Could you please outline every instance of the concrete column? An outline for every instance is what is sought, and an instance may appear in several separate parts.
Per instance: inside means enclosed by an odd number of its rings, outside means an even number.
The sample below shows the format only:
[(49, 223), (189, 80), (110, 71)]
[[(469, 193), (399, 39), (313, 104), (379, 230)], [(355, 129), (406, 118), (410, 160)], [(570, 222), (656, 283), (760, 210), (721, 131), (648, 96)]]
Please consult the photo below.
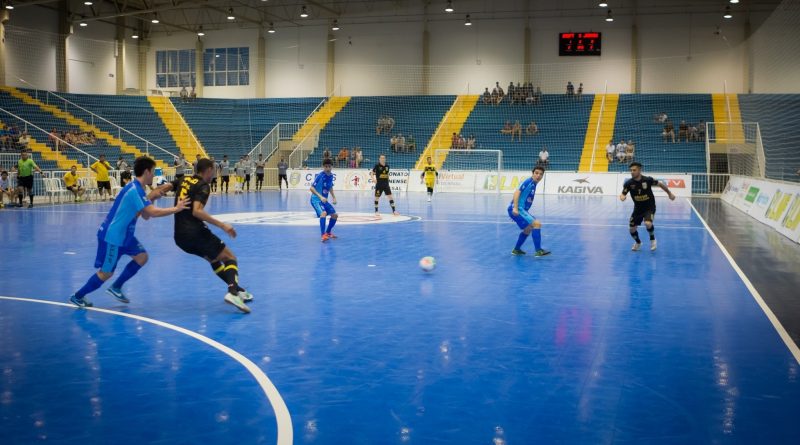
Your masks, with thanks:
[(148, 88), (147, 69), (147, 62), (149, 47), (149, 43), (143, 39), (143, 35), (139, 34), (140, 36), (137, 47), (138, 53), (138, 89), (141, 91), (146, 92)]
[(639, 44), (638, 28), (635, 21), (631, 29), (631, 93), (637, 94), (641, 92), (641, 58)]
[(116, 21), (116, 52), (115, 50), (116, 58), (116, 70), (115, 74), (116, 84), (116, 94), (122, 94), (125, 88), (125, 66), (126, 62), (125, 51), (126, 47), (125, 42), (125, 17), (118, 17)]
[(198, 35), (196, 43), (195, 50), (195, 92), (198, 97), (203, 97), (204, 79), (204, 67), (203, 63), (204, 51), (204, 43)]
[[(264, 34), (265, 32), (263, 28), (259, 28), (259, 32), (257, 41), (255, 58), (256, 60), (256, 74), (255, 79), (256, 85), (255, 92), (255, 96), (259, 98), (266, 98), (266, 42)], [(253, 62), (251, 58), (251, 73), (252, 71)]]
[(10, 19), (10, 15), (8, 10), (3, 9), (0, 13), (0, 85), (7, 85), (6, 74), (6, 56), (5, 33), (5, 23)]
[(524, 51), (523, 58), (524, 64), (523, 71), (524, 82), (527, 83), (532, 81), (532, 57), (531, 53), (532, 45), (531, 29), (529, 23), (526, 24), (524, 31), (524, 40), (523, 45)]
[(327, 52), (326, 75), (326, 85), (325, 92), (327, 96), (333, 95), (336, 87), (335, 82), (335, 46), (334, 35), (330, 32), (327, 33)]
[(752, 29), (748, 13), (748, 15), (744, 27), (744, 39), (742, 47), (743, 55), (743, 91), (749, 94), (753, 94), (754, 84), (754, 68), (753, 60), (754, 56), (753, 52), (752, 35)]
[(428, 28), (428, 23), (426, 19), (423, 31), (422, 46), (422, 90), (421, 94), (426, 95), (430, 94), (430, 79), (431, 75), (430, 60), (430, 34)]
[(60, 0), (58, 7), (58, 33), (56, 45), (56, 90), (60, 92), (68, 92), (68, 67), (67, 62), (68, 38), (72, 32), (72, 25), (69, 19), (69, 4), (67, 0)]

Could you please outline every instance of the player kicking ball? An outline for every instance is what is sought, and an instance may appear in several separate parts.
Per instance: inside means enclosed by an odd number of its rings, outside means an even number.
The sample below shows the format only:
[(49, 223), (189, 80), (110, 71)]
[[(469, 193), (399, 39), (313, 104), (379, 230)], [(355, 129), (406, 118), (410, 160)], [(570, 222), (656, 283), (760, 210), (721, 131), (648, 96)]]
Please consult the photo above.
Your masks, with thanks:
[(642, 164), (635, 162), (630, 164), (631, 178), (625, 181), (622, 192), (620, 195), (620, 200), (625, 201), (628, 193), (631, 194), (634, 204), (634, 209), (629, 221), (630, 233), (635, 242), (631, 249), (633, 251), (639, 251), (641, 247), (641, 242), (638, 232), (638, 228), (643, 221), (649, 234), (650, 244), (650, 250), (655, 251), (657, 247), (657, 242), (655, 238), (653, 221), (656, 210), (655, 198), (652, 190), (654, 186), (658, 186), (667, 193), (670, 200), (674, 200), (675, 196), (668, 188), (665, 184), (651, 177), (642, 175)]
[(532, 177), (527, 179), (521, 183), (519, 187), (514, 193), (513, 198), (507, 210), (510, 218), (515, 222), (522, 231), (519, 235), (517, 243), (512, 251), (512, 255), (524, 255), (527, 253), (520, 249), (528, 237), (531, 233), (535, 248), (535, 256), (539, 257), (548, 255), (552, 252), (543, 249), (541, 246), (541, 223), (533, 216), (528, 212), (533, 203), (535, 193), (538, 183), (543, 179), (544, 173), (544, 168), (540, 166), (536, 166), (532, 171)]
[[(328, 200), (328, 193), (332, 198), (332, 203), (336, 205), (336, 199), (333, 187), (332, 160), (326, 157), (323, 162), (323, 171), (317, 174), (310, 189), (312, 195), (310, 201), (311, 206), (313, 207), (319, 220), (321, 235), (321, 241), (325, 242), (331, 239), (335, 239), (338, 237), (332, 233), (332, 229), (336, 224), (338, 217), (335, 209)], [(326, 220), (329, 215), (330, 219), (326, 230)]]
[(238, 285), (238, 265), (236, 256), (205, 224), (211, 224), (221, 229), (233, 239), (238, 234), (231, 225), (217, 220), (205, 210), (210, 194), (210, 181), (214, 171), (214, 165), (211, 160), (203, 158), (196, 163), (196, 174), (190, 177), (185, 176), (162, 186), (157, 191), (164, 193), (174, 189), (176, 193), (175, 201), (188, 200), (188, 208), (175, 214), (174, 229), (174, 238), (176, 245), (187, 253), (198, 256), (209, 262), (214, 273), (227, 284), (228, 288), (224, 301), (245, 313), (251, 313), (250, 309), (245, 303), (253, 300), (253, 295)]

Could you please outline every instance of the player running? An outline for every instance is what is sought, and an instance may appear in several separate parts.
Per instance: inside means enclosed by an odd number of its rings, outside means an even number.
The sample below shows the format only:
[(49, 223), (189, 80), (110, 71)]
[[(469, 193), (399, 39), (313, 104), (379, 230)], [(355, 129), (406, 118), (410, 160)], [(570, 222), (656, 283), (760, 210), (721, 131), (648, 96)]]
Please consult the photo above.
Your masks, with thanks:
[(137, 178), (120, 190), (111, 209), (97, 232), (98, 244), (95, 267), (99, 268), (79, 290), (69, 297), (69, 301), (79, 307), (90, 307), (94, 305), (84, 297), (97, 289), (112, 276), (122, 254), (133, 257), (119, 277), (107, 291), (122, 303), (130, 303), (129, 299), (122, 292), (122, 285), (135, 275), (147, 262), (148, 255), (144, 248), (134, 236), (137, 219), (140, 215), (145, 219), (171, 215), (186, 209), (188, 200), (182, 199), (177, 201), (173, 208), (157, 208), (151, 203), (162, 195), (156, 189), (147, 196), (143, 187), (151, 185), (154, 175), (155, 161), (146, 157), (138, 157), (134, 163), (134, 173)]
[(380, 218), (380, 214), (378, 210), (379, 202), (382, 192), (388, 198), (394, 215), (397, 216), (400, 214), (396, 210), (395, 201), (394, 203), (389, 181), (390, 173), (390, 169), (386, 162), (386, 155), (379, 155), (379, 163), (374, 166), (370, 174), (372, 180), (375, 185), (375, 198), (374, 202), (375, 212), (375, 216)]
[(427, 201), (431, 203), (435, 183), (438, 178), (438, 172), (435, 165), (434, 165), (430, 156), (427, 157), (427, 162), (421, 175), (421, 179), (424, 179), (425, 184), (427, 188), (427, 192), (428, 196)]
[(512, 251), (512, 255), (524, 255), (527, 253), (520, 248), (531, 233), (536, 251), (534, 255), (538, 257), (548, 255), (552, 252), (543, 249), (541, 246), (541, 222), (532, 216), (528, 211), (532, 205), (537, 186), (544, 176), (544, 168), (540, 166), (536, 166), (532, 171), (532, 177), (527, 179), (521, 183), (519, 187), (514, 193), (513, 198), (507, 210), (509, 216), (519, 227), (522, 231), (519, 235), (517, 243)]
[(629, 220), (630, 234), (635, 242), (631, 249), (633, 251), (639, 251), (641, 247), (641, 242), (638, 232), (638, 226), (644, 221), (650, 240), (650, 250), (655, 251), (657, 247), (657, 242), (655, 238), (653, 221), (656, 210), (656, 205), (652, 187), (658, 186), (667, 193), (670, 200), (674, 200), (675, 196), (668, 188), (665, 184), (651, 177), (641, 175), (642, 164), (633, 161), (630, 165), (631, 178), (625, 181), (622, 192), (619, 199), (624, 202), (629, 191), (634, 202), (634, 209)]
[[(338, 237), (332, 233), (332, 229), (336, 224), (338, 217), (335, 209), (328, 200), (328, 193), (332, 198), (332, 204), (336, 204), (336, 199), (333, 187), (332, 160), (328, 158), (323, 160), (323, 171), (317, 174), (310, 189), (312, 194), (310, 202), (316, 213), (319, 219), (321, 234), (321, 241), (325, 242), (331, 239), (335, 239)], [(326, 217), (330, 215), (330, 221), (326, 229)]]

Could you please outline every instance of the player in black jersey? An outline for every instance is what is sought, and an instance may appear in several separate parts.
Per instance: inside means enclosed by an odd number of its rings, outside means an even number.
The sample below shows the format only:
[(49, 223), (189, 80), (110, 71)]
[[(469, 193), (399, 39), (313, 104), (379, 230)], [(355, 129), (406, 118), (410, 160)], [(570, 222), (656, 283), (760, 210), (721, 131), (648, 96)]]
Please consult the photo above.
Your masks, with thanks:
[(622, 192), (620, 196), (620, 201), (625, 201), (628, 193), (630, 193), (634, 202), (634, 209), (629, 221), (630, 233), (635, 242), (631, 250), (636, 251), (640, 250), (641, 245), (641, 241), (638, 234), (638, 226), (644, 221), (650, 240), (650, 250), (653, 251), (657, 249), (657, 244), (654, 234), (654, 228), (653, 221), (656, 210), (656, 205), (652, 187), (657, 186), (666, 192), (670, 200), (674, 200), (675, 196), (668, 188), (665, 184), (651, 177), (642, 175), (642, 164), (635, 162), (630, 165), (631, 178), (625, 181)]
[(380, 196), (383, 192), (389, 200), (393, 213), (396, 217), (398, 215), (389, 182), (390, 173), (390, 169), (386, 162), (386, 155), (380, 155), (379, 159), (379, 163), (374, 166), (371, 172), (371, 178), (375, 185), (375, 197), (374, 204), (376, 217), (380, 217), (378, 209)]
[(206, 222), (221, 229), (232, 238), (236, 237), (236, 231), (232, 226), (216, 219), (205, 210), (210, 192), (209, 182), (213, 174), (214, 166), (212, 161), (204, 158), (197, 162), (195, 175), (181, 178), (162, 186), (161, 191), (175, 190), (176, 201), (189, 198), (188, 208), (175, 214), (174, 229), (174, 238), (176, 245), (186, 252), (203, 258), (209, 262), (216, 275), (228, 284), (228, 292), (224, 298), (225, 302), (233, 305), (243, 312), (249, 313), (251, 309), (244, 303), (253, 300), (253, 295), (238, 285), (238, 266), (236, 257), (223, 241), (208, 229)]

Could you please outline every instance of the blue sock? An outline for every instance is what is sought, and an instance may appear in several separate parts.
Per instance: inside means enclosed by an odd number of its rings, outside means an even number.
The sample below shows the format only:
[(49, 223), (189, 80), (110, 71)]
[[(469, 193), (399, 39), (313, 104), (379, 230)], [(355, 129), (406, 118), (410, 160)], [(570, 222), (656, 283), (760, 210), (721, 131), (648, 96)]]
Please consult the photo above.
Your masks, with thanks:
[(132, 259), (127, 265), (116, 281), (113, 283), (112, 287), (115, 289), (121, 289), (125, 282), (132, 278), (142, 267)]
[(527, 239), (529, 235), (523, 232), (521, 232), (518, 238), (518, 240), (515, 247), (515, 250), (520, 250), (522, 246)]
[(89, 279), (84, 286), (75, 293), (75, 295), (78, 299), (82, 299), (86, 295), (101, 287), (104, 281), (100, 279), (98, 275), (95, 272)]
[(320, 216), (319, 221), (321, 233), (322, 234), (326, 233), (325, 232), (326, 221), (326, 217), (321, 217)]
[(541, 244), (541, 229), (537, 228), (535, 228), (532, 233), (532, 237), (534, 244), (535, 248), (537, 251), (542, 249)]
[(337, 221), (337, 218), (331, 218), (328, 225), (327, 232), (329, 234), (331, 233), (332, 229), (335, 225)]

